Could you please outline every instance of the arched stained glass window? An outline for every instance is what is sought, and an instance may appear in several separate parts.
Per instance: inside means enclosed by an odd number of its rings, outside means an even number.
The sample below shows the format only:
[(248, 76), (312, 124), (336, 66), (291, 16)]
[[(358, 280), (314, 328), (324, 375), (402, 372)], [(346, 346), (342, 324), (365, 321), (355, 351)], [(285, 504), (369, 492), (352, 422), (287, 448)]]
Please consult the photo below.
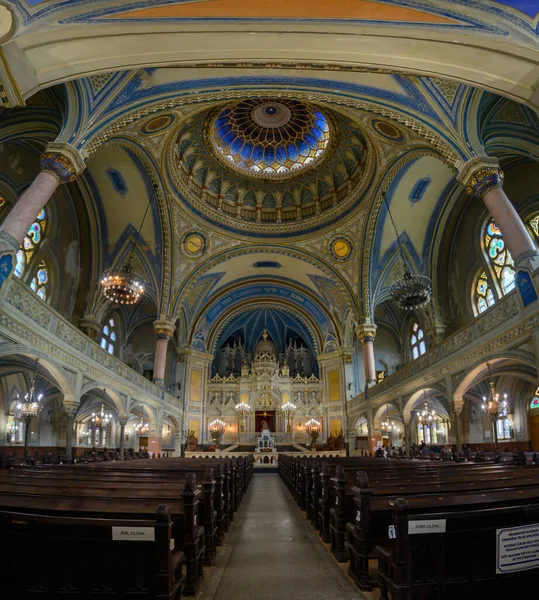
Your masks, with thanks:
[(475, 288), (475, 301), (478, 314), (482, 313), (495, 304), (496, 300), (490, 287), (486, 272), (484, 271), (479, 274)]
[(533, 409), (539, 409), (539, 386), (535, 391), (534, 397), (532, 399), (530, 405), (530, 410)]
[(412, 355), (414, 360), (426, 353), (426, 346), (424, 333), (417, 323), (414, 323), (412, 329), (411, 342), (410, 340), (411, 345)]
[(529, 224), (531, 228), (536, 239), (539, 238), (539, 215), (535, 216), (529, 220)]
[(515, 288), (515, 274), (514, 263), (510, 253), (506, 246), (501, 232), (492, 219), (487, 225), (483, 240), (484, 248), (490, 262), (492, 270), (500, 284), (503, 294), (507, 294)]
[(27, 265), (31, 259), (42, 240), (46, 230), (47, 224), (47, 215), (45, 209), (43, 209), (38, 215), (35, 222), (30, 227), (26, 236), (23, 241), (21, 249), (17, 252), (14, 272), (17, 277), (22, 277)]
[(41, 261), (36, 274), (31, 281), (30, 286), (33, 291), (44, 301), (48, 298), (47, 297), (49, 278), (48, 269), (45, 261)]
[(102, 332), (102, 336), (100, 344), (102, 348), (111, 354), (114, 354), (116, 343), (116, 339), (115, 322), (113, 318), (110, 318), (104, 326)]

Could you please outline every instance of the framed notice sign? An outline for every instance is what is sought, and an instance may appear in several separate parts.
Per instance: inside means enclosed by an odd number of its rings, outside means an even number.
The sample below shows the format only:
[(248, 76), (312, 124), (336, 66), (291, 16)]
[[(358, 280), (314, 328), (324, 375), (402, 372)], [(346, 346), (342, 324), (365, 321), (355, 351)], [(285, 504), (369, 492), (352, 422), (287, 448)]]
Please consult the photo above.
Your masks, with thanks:
[(500, 529), (496, 531), (496, 574), (515, 572), (537, 568), (539, 568), (539, 523), (519, 527)]

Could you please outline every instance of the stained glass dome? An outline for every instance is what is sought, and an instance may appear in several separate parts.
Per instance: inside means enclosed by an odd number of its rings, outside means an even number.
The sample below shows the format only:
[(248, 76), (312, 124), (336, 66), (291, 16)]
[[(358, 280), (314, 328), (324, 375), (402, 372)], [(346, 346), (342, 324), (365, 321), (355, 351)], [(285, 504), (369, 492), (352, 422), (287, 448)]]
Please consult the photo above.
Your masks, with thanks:
[(302, 101), (291, 99), (246, 99), (227, 106), (216, 114), (211, 127), (210, 138), (217, 155), (229, 165), (251, 176), (263, 178), (283, 178), (318, 162), (328, 148), (332, 135), (332, 127), (329, 119), (318, 107)]

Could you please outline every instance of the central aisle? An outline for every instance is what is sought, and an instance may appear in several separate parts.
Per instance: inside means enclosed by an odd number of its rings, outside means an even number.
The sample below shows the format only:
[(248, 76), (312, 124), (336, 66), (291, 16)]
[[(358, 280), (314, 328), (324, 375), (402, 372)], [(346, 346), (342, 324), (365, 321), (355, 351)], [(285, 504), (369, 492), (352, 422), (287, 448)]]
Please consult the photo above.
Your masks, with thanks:
[(218, 554), (217, 565), (212, 571), (201, 591), (200, 600), (356, 600), (364, 598), (346, 576), (291, 499), (287, 490), (277, 474), (268, 473), (255, 475), (235, 519), (229, 541)]

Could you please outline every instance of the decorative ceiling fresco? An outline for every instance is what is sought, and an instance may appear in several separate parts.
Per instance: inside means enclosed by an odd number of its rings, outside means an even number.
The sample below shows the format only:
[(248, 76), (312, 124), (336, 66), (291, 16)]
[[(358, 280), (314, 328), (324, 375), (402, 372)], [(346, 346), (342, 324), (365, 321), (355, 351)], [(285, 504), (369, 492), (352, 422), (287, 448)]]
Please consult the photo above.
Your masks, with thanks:
[[(145, 0), (117, 2), (92, 0), (90, 11), (86, 0), (14, 0), (14, 4), (28, 21), (53, 13), (61, 22), (103, 20), (230, 19), (289, 19), (314, 20), (319, 19), (384, 22), (420, 23), (440, 25), (478, 25), (461, 6), (465, 4), (477, 12), (500, 14), (508, 8), (534, 19), (539, 11), (534, 0), (494, 0), (436, 3), (421, 1), (412, 2), (400, 0), (314, 0), (309, 3), (307, 11), (304, 0), (277, 0), (271, 4), (257, 3), (246, 3), (241, 0)], [(73, 9), (78, 12), (72, 16)]]

